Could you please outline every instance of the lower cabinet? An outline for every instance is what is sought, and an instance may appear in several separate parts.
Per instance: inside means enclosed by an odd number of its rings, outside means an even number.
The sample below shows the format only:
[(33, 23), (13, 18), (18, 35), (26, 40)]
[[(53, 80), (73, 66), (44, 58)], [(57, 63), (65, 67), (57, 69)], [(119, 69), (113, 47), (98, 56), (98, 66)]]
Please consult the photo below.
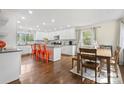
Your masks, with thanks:
[(67, 45), (63, 46), (61, 52), (62, 50), (62, 54), (71, 55), (76, 55), (76, 45)]
[(19, 76), (21, 75), (21, 51), (16, 51), (14, 52), (0, 53), (0, 84), (4, 84), (9, 83), (20, 78)]
[(50, 51), (50, 55), (49, 60), (53, 61), (54, 62), (60, 60), (61, 60), (61, 47), (49, 47), (48, 45), (48, 50)]
[(31, 45), (27, 45), (23, 46), (18, 46), (16, 47), (22, 50), (22, 55), (29, 54), (31, 54), (32, 48), (31, 50)]

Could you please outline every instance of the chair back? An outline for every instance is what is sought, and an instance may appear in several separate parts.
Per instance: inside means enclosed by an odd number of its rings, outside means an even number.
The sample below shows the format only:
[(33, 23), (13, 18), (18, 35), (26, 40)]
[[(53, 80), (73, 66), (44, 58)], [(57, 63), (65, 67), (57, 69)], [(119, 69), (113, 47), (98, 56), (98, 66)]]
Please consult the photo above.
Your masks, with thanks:
[(34, 50), (36, 50), (36, 44), (32, 44), (34, 45), (31, 45), (31, 49)]
[(43, 47), (45, 52), (46, 50), (47, 52), (47, 47), (45, 43)]
[(81, 48), (79, 49), (80, 53), (81, 59), (88, 60), (93, 61), (91, 62), (96, 62), (97, 56), (96, 58), (96, 54), (97, 50), (95, 49), (91, 49)]
[(121, 47), (117, 46), (116, 50), (120, 53)]
[(114, 55), (115, 63), (118, 64), (119, 64), (119, 60), (120, 50), (121, 48), (117, 46), (116, 51), (115, 49)]
[(38, 49), (38, 50), (42, 50), (42, 45), (40, 44), (37, 45)]
[(116, 64), (118, 64), (119, 54), (117, 50), (115, 50), (114, 55), (114, 59)]

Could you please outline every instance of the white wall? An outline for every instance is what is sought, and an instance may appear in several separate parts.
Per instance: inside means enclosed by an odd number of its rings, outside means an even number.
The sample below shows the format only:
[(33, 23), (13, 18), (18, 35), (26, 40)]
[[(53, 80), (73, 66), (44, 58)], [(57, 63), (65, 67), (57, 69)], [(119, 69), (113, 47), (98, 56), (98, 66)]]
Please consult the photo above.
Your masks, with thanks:
[(1, 38), (0, 39), (5, 41), (7, 43), (7, 47), (16, 47), (16, 15), (9, 12), (8, 13), (4, 12), (2, 12), (2, 17), (6, 18), (7, 19), (7, 23), (3, 25), (0, 25), (0, 34), (1, 32), (6, 34), (6, 36)]
[(116, 46), (119, 45), (119, 32), (120, 34), (119, 26), (119, 21), (108, 21), (110, 22), (106, 22), (98, 24), (95, 26), (100, 26), (102, 27), (98, 29), (96, 33), (96, 38), (99, 44), (102, 44), (113, 45), (114, 50)]
[(120, 54), (121, 54), (120, 59), (120, 63), (124, 65), (124, 23), (120, 22), (120, 45), (121, 49)]
[[(117, 20), (113, 21), (109, 21), (97, 24), (93, 24), (96, 26), (100, 26), (101, 28), (98, 29), (96, 33), (96, 38), (98, 43), (101, 44), (109, 45), (113, 45), (113, 48), (114, 50), (116, 46), (119, 45), (119, 35), (120, 31), (119, 26), (120, 28), (119, 23), (119, 21)], [(69, 29), (66, 29), (54, 32), (50, 32), (46, 33), (42, 32), (38, 33), (36, 37), (38, 38), (36, 39), (41, 39), (43, 34), (45, 36), (49, 38), (50, 38), (56, 35), (60, 35), (60, 39), (76, 39), (76, 36), (75, 29), (73, 28)]]

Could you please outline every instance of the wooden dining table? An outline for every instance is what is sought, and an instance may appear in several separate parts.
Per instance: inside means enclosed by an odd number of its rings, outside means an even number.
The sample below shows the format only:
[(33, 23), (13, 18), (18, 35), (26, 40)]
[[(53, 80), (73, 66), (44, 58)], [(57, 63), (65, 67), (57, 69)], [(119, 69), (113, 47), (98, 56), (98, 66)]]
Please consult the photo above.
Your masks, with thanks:
[[(100, 59), (106, 59), (107, 61), (107, 74), (108, 84), (112, 83), (110, 81), (110, 61), (112, 54), (110, 49), (99, 49), (101, 48), (97, 49), (97, 58)], [(77, 66), (77, 73), (79, 73), (80, 69), (80, 59), (79, 61), (80, 57), (80, 53), (77, 53), (77, 59), (78, 57)]]

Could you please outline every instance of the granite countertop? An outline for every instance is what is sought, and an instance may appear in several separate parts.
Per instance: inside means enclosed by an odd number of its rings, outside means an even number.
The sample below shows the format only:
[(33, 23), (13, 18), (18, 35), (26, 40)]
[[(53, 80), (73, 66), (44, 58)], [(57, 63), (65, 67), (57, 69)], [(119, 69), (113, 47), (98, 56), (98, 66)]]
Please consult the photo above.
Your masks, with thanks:
[(54, 48), (61, 48), (63, 46), (61, 45), (47, 45), (47, 47)]
[(0, 55), (1, 53), (5, 53), (16, 52), (21, 52), (23, 50), (19, 49), (2, 49), (4, 50), (0, 51)]
[(62, 46), (76, 46), (76, 44), (68, 45), (70, 44), (66, 44)]

